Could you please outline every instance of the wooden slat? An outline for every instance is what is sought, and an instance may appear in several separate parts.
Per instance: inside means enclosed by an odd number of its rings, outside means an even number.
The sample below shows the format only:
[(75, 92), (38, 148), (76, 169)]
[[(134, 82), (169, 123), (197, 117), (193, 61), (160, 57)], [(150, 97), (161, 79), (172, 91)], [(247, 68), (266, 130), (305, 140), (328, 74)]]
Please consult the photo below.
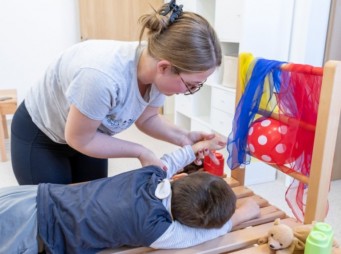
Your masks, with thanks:
[(250, 197), (254, 195), (253, 191), (250, 189), (244, 186), (236, 186), (238, 187), (233, 187), (232, 189), (238, 199), (239, 198)]
[[(186, 254), (212, 254), (228, 252), (240, 249), (246, 247), (251, 246), (256, 243), (260, 237), (265, 237), (268, 231), (273, 225), (272, 221), (271, 223), (263, 224), (258, 226), (246, 228), (242, 230), (238, 230), (204, 243), (190, 248), (182, 249), (174, 250), (176, 249), (168, 250), (156, 250), (150, 253), (153, 254), (179, 254), (177, 253)], [(300, 225), (293, 219), (289, 218), (280, 221), (290, 226)]]
[(254, 226), (262, 224), (269, 222), (273, 222), (275, 219), (280, 218), (282, 219), (287, 217), (285, 213), (276, 207), (272, 206), (268, 206), (260, 209), (260, 215), (258, 218), (251, 220), (245, 222), (240, 224), (233, 228), (233, 230), (245, 228), (250, 226)]
[[(229, 254), (271, 254), (273, 253), (268, 246), (269, 245), (263, 244), (265, 245), (261, 245), (255, 246), (237, 251), (233, 252), (229, 252)], [(341, 254), (341, 249), (339, 248), (333, 248), (332, 253), (330, 254)], [(304, 250), (297, 250), (292, 254), (304, 254)], [(318, 254), (317, 252), (316, 254)]]
[(97, 254), (132, 254), (147, 253), (153, 251), (154, 251), (154, 249), (147, 247), (135, 247), (137, 248), (131, 247), (120, 247), (113, 249), (109, 249), (98, 252)]
[(258, 195), (253, 195), (250, 197), (246, 197), (237, 199), (237, 207), (239, 207), (242, 203), (246, 201), (246, 199), (252, 198), (260, 207), (264, 207), (269, 205), (269, 202), (265, 199)]
[(271, 254), (271, 251), (267, 244), (263, 244), (263, 245), (252, 246), (252, 247), (236, 251), (232, 252), (229, 252), (229, 254)]
[(229, 177), (225, 177), (224, 179), (229, 185), (229, 186), (233, 188), (234, 187), (240, 186), (239, 182), (233, 178)]

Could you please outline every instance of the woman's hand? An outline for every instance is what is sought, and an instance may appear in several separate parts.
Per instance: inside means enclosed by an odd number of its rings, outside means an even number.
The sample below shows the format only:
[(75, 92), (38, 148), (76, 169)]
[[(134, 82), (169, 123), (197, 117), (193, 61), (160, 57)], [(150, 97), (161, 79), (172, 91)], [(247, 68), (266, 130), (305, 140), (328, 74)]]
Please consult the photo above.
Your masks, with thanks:
[[(215, 134), (213, 134), (197, 131), (191, 131), (193, 132), (188, 132), (187, 135), (184, 136), (181, 146), (190, 145), (192, 145), (200, 141), (209, 140), (215, 137)], [(196, 160), (193, 162), (197, 165), (201, 165), (202, 164), (202, 160), (204, 157), (204, 150), (202, 150), (194, 153), (196, 153)], [(214, 154), (213, 157), (215, 158)]]
[(223, 137), (222, 136), (213, 134), (214, 136), (214, 137), (208, 140), (204, 140), (197, 142), (196, 143), (192, 145), (193, 150), (198, 153), (198, 152), (202, 151), (205, 152), (208, 150), (212, 151), (215, 150), (219, 150), (225, 147), (226, 145), (226, 139)]
[(143, 167), (151, 165), (154, 165), (159, 167), (163, 169), (163, 170), (167, 170), (166, 166), (165, 166), (159, 158), (150, 150), (146, 148), (145, 147), (139, 155), (138, 158), (139, 159), (142, 166)]
[(214, 138), (215, 136), (216, 135), (212, 133), (208, 133), (196, 131), (191, 131), (193, 132), (188, 132), (188, 134), (183, 138), (182, 142), (182, 146), (188, 145), (192, 145), (200, 141), (206, 140), (210, 140)]
[(217, 135), (213, 134), (213, 138), (206, 140), (201, 141), (194, 144), (192, 146), (193, 151), (197, 154), (197, 158), (194, 162), (198, 165), (200, 165), (201, 161), (204, 157), (205, 156), (209, 156), (213, 162), (214, 163), (218, 165), (219, 163), (218, 159), (214, 155), (213, 151), (223, 149), (226, 145), (226, 139), (219, 135)]

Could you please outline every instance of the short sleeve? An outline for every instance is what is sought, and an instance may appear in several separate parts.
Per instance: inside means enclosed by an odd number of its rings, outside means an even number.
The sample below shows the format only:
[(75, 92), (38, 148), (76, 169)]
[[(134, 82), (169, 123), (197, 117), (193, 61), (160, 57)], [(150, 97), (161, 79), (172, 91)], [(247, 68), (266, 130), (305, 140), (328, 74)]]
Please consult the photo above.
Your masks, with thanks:
[(66, 92), (66, 96), (70, 103), (76, 106), (79, 111), (88, 117), (94, 120), (101, 120), (105, 118), (105, 117), (116, 104), (117, 94), (117, 89), (116, 82), (112, 78), (100, 71), (92, 68), (83, 68), (76, 74)]
[(166, 96), (159, 91), (156, 87), (157, 86), (153, 85), (151, 91), (150, 96), (152, 99), (149, 104), (149, 106), (155, 107), (159, 107), (163, 106), (166, 98)]

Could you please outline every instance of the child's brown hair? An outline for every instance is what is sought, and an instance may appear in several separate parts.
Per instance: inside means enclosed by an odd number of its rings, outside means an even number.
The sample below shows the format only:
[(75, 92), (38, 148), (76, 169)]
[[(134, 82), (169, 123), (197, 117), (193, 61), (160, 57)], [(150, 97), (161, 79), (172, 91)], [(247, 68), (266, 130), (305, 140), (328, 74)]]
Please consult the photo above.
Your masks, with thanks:
[(171, 208), (173, 219), (178, 221), (183, 224), (191, 227), (204, 228), (219, 228), (225, 224), (231, 217), (235, 211), (236, 207), (236, 197), (230, 186), (221, 178), (205, 172), (196, 172), (172, 182), (172, 193)]

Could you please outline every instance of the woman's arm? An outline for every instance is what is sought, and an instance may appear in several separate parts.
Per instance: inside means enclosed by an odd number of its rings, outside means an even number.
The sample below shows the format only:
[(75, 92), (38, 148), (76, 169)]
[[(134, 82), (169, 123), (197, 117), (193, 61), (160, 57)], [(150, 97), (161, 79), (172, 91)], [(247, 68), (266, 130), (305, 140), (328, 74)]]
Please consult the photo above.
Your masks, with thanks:
[(83, 114), (73, 105), (71, 105), (65, 128), (65, 138), (67, 143), (76, 150), (86, 155), (97, 158), (129, 158), (138, 158), (143, 166), (150, 165), (155, 165), (163, 167), (163, 164), (159, 158), (150, 150), (139, 144), (115, 138), (97, 131), (101, 121), (93, 120), (87, 117)]
[(158, 113), (158, 108), (149, 106), (145, 110), (143, 113), (135, 123), (138, 129), (150, 136), (160, 140), (166, 141), (173, 144), (180, 146), (191, 145), (199, 141), (213, 138), (215, 134), (209, 134), (202, 132), (190, 132), (179, 127), (173, 124), (168, 121)]

